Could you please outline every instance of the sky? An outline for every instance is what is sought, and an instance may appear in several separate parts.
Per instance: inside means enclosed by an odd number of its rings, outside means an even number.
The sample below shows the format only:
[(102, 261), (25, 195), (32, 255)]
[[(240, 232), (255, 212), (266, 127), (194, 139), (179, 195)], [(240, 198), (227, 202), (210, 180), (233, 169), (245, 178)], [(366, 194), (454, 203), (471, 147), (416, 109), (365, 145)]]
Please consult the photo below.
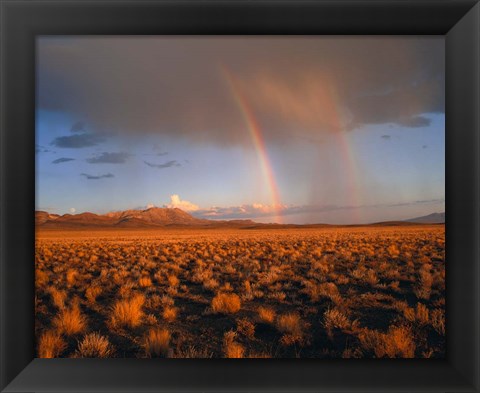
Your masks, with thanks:
[(153, 37), (57, 36), (37, 38), (36, 161), (36, 209), (58, 214), (89, 212), (101, 214), (113, 211), (154, 207), (177, 207), (197, 217), (213, 219), (251, 219), (258, 222), (351, 224), (407, 219), (445, 210), (445, 73), (443, 37), (399, 36), (221, 37)]

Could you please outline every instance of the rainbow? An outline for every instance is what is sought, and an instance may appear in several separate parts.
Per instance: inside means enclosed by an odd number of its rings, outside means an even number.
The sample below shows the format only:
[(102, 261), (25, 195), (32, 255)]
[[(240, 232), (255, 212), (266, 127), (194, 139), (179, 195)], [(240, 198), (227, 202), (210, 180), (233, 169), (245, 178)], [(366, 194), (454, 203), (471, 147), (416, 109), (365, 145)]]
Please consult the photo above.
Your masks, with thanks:
[(361, 206), (360, 198), (358, 193), (359, 187), (358, 182), (359, 176), (357, 173), (357, 166), (354, 152), (352, 148), (346, 132), (345, 131), (335, 132), (337, 144), (339, 148), (342, 159), (346, 166), (347, 186), (347, 191), (349, 196), (348, 201), (352, 211), (352, 224), (361, 223), (360, 211), (359, 207)]
[(359, 180), (360, 176), (357, 169), (357, 165), (355, 153), (342, 120), (343, 118), (340, 112), (340, 109), (338, 93), (334, 87), (335, 85), (331, 77), (327, 77), (323, 79), (322, 100), (324, 107), (328, 112), (328, 123), (332, 126), (334, 139), (342, 162), (345, 166), (346, 188), (348, 195), (348, 204), (352, 211), (352, 224), (361, 222), (360, 212), (361, 200), (359, 193)]
[(273, 214), (275, 218), (275, 222), (282, 223), (281, 210), (282, 206), (280, 196), (273, 169), (271, 164), (258, 121), (256, 119), (253, 111), (238, 85), (234, 76), (226, 66), (222, 65), (221, 70), (236, 103), (242, 115), (251, 137), (260, 165), (263, 176), (268, 187), (271, 199), (271, 206), (273, 209)]
[[(328, 125), (332, 132), (335, 146), (338, 150), (338, 154), (341, 159), (342, 169), (345, 176), (345, 181), (348, 205), (352, 212), (351, 223), (357, 223), (361, 222), (360, 212), (361, 200), (359, 193), (359, 182), (360, 177), (357, 168), (356, 156), (349, 137), (342, 120), (341, 107), (339, 97), (332, 76), (317, 74), (321, 81), (321, 86), (317, 86), (315, 93), (316, 107), (321, 108), (322, 122)], [(245, 96), (242, 92), (232, 72), (225, 66), (221, 65), (222, 74), (243, 117), (248, 129), (260, 163), (262, 172), (268, 186), (275, 212), (276, 222), (281, 222), (281, 211), (282, 207), (280, 196), (275, 178), (262, 135), (261, 129)]]

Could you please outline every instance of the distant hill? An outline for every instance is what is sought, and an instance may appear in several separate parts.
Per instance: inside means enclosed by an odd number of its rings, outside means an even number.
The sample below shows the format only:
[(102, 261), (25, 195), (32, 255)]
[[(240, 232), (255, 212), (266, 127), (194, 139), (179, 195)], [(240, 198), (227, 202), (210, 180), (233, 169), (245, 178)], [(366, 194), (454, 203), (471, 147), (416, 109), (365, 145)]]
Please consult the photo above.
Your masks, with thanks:
[(427, 224), (428, 223), (445, 223), (445, 212), (440, 212), (442, 213), (433, 213), (428, 215), (405, 220), (406, 222), (419, 223)]
[(68, 214), (60, 215), (42, 211), (35, 211), (35, 221), (38, 228), (66, 229), (109, 228), (144, 228), (167, 227), (180, 227), (227, 228), (258, 229), (267, 228), (272, 229), (305, 228), (346, 227), (377, 226), (404, 226), (420, 224), (445, 223), (445, 213), (436, 213), (403, 221), (394, 221), (352, 225), (309, 224), (305, 225), (291, 224), (270, 224), (260, 223), (250, 220), (217, 220), (199, 219), (178, 208), (167, 208), (153, 207), (142, 210), (129, 210), (100, 214), (96, 214), (88, 212), (76, 214)]
[(255, 221), (247, 220), (217, 221), (204, 219), (198, 219), (178, 208), (165, 208), (153, 207), (142, 210), (131, 210), (112, 212), (100, 215), (88, 212), (77, 214), (67, 214), (61, 215), (53, 214), (43, 211), (36, 211), (35, 216), (36, 226), (47, 228), (79, 228), (102, 227), (135, 228), (164, 227), (171, 226), (185, 227), (200, 226), (206, 227), (216, 226), (225, 226), (242, 227), (255, 225)]
[(144, 210), (129, 210), (109, 213), (101, 215), (90, 213), (56, 215), (41, 211), (36, 211), (36, 225), (47, 227), (146, 227), (176, 225), (203, 225), (209, 220), (196, 219), (189, 214), (177, 208), (163, 208), (154, 207)]
[(61, 216), (57, 215), (58, 214), (51, 214), (47, 212), (43, 211), (36, 211), (35, 214), (35, 221), (36, 225), (41, 225), (50, 220), (54, 220)]

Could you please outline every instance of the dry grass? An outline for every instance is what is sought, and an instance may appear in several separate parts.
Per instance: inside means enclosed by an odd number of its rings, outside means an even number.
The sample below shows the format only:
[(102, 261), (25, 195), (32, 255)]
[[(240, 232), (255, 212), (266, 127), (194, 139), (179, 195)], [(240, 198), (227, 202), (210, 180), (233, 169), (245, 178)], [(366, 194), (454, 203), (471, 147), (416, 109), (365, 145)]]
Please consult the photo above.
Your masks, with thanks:
[(92, 304), (94, 304), (95, 303), (97, 298), (102, 292), (102, 288), (98, 286), (91, 286), (87, 288), (85, 292), (85, 296), (88, 302)]
[(330, 335), (334, 329), (338, 329), (343, 330), (349, 329), (352, 327), (352, 323), (347, 315), (343, 312), (336, 308), (328, 309), (324, 314), (324, 326)]
[(211, 305), (212, 311), (216, 313), (220, 313), (231, 314), (236, 313), (240, 310), (241, 306), (241, 301), (238, 295), (234, 294), (222, 293), (218, 293), (212, 300)]
[(260, 321), (266, 323), (273, 324), (275, 320), (276, 314), (275, 310), (271, 308), (263, 307), (262, 306), (258, 308), (258, 317)]
[(249, 340), (254, 340), (255, 338), (255, 325), (250, 321), (246, 318), (242, 318), (242, 319), (237, 320), (237, 332), (245, 337)]
[(224, 334), (223, 346), (224, 354), (224, 358), (243, 358), (245, 353), (245, 349), (242, 345), (235, 341), (236, 335), (235, 331), (229, 331)]
[(120, 300), (115, 303), (111, 311), (111, 317), (110, 322), (112, 327), (125, 327), (134, 328), (138, 326), (142, 323), (142, 319), (144, 315), (142, 308), (145, 301), (145, 296), (141, 294), (136, 294), (130, 299)]
[(366, 330), (359, 335), (360, 342), (363, 348), (368, 351), (373, 351), (376, 357), (381, 358), (385, 357), (392, 358), (414, 358), (416, 346), (411, 330), (403, 326), (391, 326), (387, 333), (380, 333), (376, 331), (372, 331)]
[(87, 322), (85, 316), (81, 312), (80, 307), (76, 304), (67, 309), (64, 309), (53, 319), (52, 324), (56, 328), (58, 332), (62, 333), (68, 336), (77, 334), (81, 333), (85, 330), (87, 326)]
[(310, 358), (367, 357), (445, 357), (445, 227), (441, 225), (423, 226), (352, 227), (269, 229), (183, 229), (71, 231), (38, 230), (35, 260), (35, 300), (37, 356), (70, 357), (92, 356), (97, 357), (241, 357)]
[(300, 317), (297, 313), (287, 313), (289, 314), (279, 315), (276, 322), (276, 326), (279, 331), (283, 333), (287, 333), (297, 335), (302, 335), (302, 323)]
[(60, 290), (54, 287), (49, 287), (48, 291), (51, 297), (53, 303), (57, 308), (61, 310), (64, 308), (66, 299), (67, 299), (67, 295), (66, 291), (62, 290)]
[(151, 328), (145, 335), (143, 339), (143, 343), (144, 347), (147, 357), (165, 357), (168, 355), (171, 336), (169, 331), (165, 329)]
[(114, 352), (113, 348), (109, 341), (107, 337), (103, 336), (96, 332), (84, 336), (83, 340), (78, 344), (78, 348), (75, 353), (75, 357), (82, 358), (107, 358), (112, 356)]
[(144, 276), (139, 279), (139, 286), (142, 288), (147, 288), (151, 286), (152, 286), (152, 281), (150, 277)]
[(168, 322), (172, 322), (176, 320), (178, 312), (178, 310), (176, 307), (166, 306), (163, 311), (162, 315), (163, 319), (167, 321)]
[(38, 358), (55, 358), (60, 356), (67, 346), (61, 335), (54, 331), (49, 330), (41, 334), (38, 341)]

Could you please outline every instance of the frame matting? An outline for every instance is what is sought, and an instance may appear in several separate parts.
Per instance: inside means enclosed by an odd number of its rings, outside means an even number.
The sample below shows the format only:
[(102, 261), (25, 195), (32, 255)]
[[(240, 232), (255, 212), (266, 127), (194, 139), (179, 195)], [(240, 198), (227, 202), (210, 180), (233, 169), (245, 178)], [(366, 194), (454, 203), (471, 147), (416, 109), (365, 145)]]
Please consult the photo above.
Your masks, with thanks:
[[(406, 392), (479, 392), (479, 202), (480, 156), (479, 145), (480, 5), (475, 0), (293, 1), (172, 1), (114, 0), (94, 1), (0, 0), (1, 54), (1, 104), (0, 269), (0, 389), (4, 392), (204, 392), (267, 392), (387, 391)], [(446, 40), (446, 174), (447, 348), (446, 359), (383, 360), (379, 359), (296, 360), (241, 359), (237, 360), (202, 359), (34, 359), (34, 217), (35, 195), (35, 40), (38, 35), (77, 35), (81, 34), (208, 35), (212, 34), (257, 35), (359, 34), (444, 35)]]

